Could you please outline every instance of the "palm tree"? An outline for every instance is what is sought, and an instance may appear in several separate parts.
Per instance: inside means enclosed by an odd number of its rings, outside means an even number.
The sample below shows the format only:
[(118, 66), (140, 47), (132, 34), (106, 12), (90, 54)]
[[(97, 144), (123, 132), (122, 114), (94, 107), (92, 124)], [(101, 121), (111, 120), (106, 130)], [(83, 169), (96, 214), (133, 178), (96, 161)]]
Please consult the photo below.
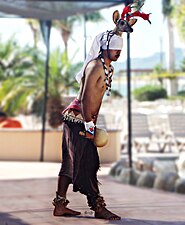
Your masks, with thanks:
[[(68, 42), (70, 37), (71, 37), (73, 30), (74, 24), (77, 22), (81, 22), (83, 16), (72, 16), (65, 19), (64, 20), (56, 21), (53, 22), (53, 26), (59, 30), (61, 34), (64, 44), (65, 47), (66, 57), (68, 57)], [(92, 12), (94, 13), (85, 14), (84, 16), (85, 24), (88, 21), (94, 22), (98, 22), (102, 20), (103, 20), (103, 18), (99, 12)]]
[(84, 58), (86, 58), (86, 36), (87, 38), (86, 29), (86, 23), (88, 22), (92, 22), (94, 23), (99, 22), (104, 20), (104, 19), (100, 13), (98, 12), (95, 12), (91, 13), (82, 15), (84, 16), (84, 41), (85, 39), (84, 44)]
[[(169, 61), (168, 70), (169, 74), (173, 74), (175, 71), (175, 56), (174, 39), (174, 32), (172, 20), (174, 10), (174, 6), (172, 2), (174, 0), (162, 0), (162, 11), (164, 16), (167, 20), (168, 31), (169, 45)], [(168, 85), (169, 86), (168, 91), (168, 95), (170, 96), (175, 95), (177, 94), (178, 86), (177, 79), (174, 75), (174, 77), (171, 76), (171, 79), (167, 79)]]
[(28, 69), (32, 67), (32, 64), (31, 59), (29, 55), (28, 48), (26, 47), (22, 50), (20, 46), (14, 40), (14, 36), (13, 36), (7, 40), (6, 43), (1, 42), (1, 39), (0, 42), (0, 81), (2, 81), (8, 78), (13, 77), (18, 77), (22, 76), (27, 73)]
[[(44, 95), (44, 78), (45, 74), (44, 67), (44, 58), (43, 54), (33, 47), (30, 51), (30, 55), (32, 56), (33, 65), (32, 70), (27, 71), (27, 73), (22, 76), (18, 77), (13, 77), (4, 81), (0, 89), (0, 102), (2, 102), (2, 106), (4, 111), (11, 115), (15, 115), (21, 112), (26, 114), (28, 113), (32, 113), (37, 115), (41, 115)], [(62, 100), (61, 98), (65, 93), (68, 94), (70, 90), (77, 90), (77, 83), (74, 79), (74, 75), (79, 69), (80, 64), (71, 64), (69, 60), (65, 56), (66, 53), (61, 54), (59, 49), (57, 49), (51, 53), (50, 60), (50, 74), (48, 82), (48, 112), (52, 114), (53, 111), (61, 111), (62, 107)]]
[[(33, 68), (34, 64), (30, 55), (30, 51), (28, 47), (24, 47), (23, 49), (14, 41), (14, 37), (13, 36), (9, 39), (8, 39), (6, 43), (4, 43), (0, 42), (0, 88), (2, 85), (2, 91), (1, 95), (3, 96), (0, 101), (0, 108), (4, 107), (4, 111), (10, 111), (13, 112), (14, 110), (16, 115), (16, 111), (15, 108), (22, 102), (24, 97), (26, 94), (26, 92), (20, 93), (19, 90), (19, 79), (29, 74), (29, 71)], [(21, 95), (22, 97), (19, 99), (14, 99), (9, 93), (11, 92), (17, 92), (17, 96)], [(6, 105), (6, 98), (9, 97), (10, 99), (11, 104)], [(12, 85), (15, 84), (14, 86), (14, 90), (12, 90)], [(8, 95), (4, 95), (4, 93), (8, 93)], [(3, 87), (4, 86), (7, 88), (3, 89)], [(6, 81), (9, 80), (10, 82)]]
[(177, 27), (179, 31), (181, 39), (184, 40), (185, 40), (185, 1), (183, 0), (179, 0), (177, 4), (176, 5), (175, 10), (176, 8), (175, 13)]
[(27, 19), (27, 22), (32, 32), (33, 36), (34, 43), (34, 47), (37, 48), (38, 42), (41, 36), (40, 29), (39, 21), (35, 19)]
[[(44, 92), (44, 57), (41, 57), (41, 53), (40, 53), (35, 49), (34, 49), (27, 47), (29, 49), (26, 51), (28, 55), (29, 53), (31, 67), (26, 70), (26, 72), (21, 74), (21, 76), (15, 76), (7, 77), (7, 79), (2, 82), (0, 90), (0, 101), (2, 105), (3, 111), (7, 112), (8, 114), (13, 116), (16, 115), (21, 112), (25, 114), (27, 114), (29, 110), (28, 108), (29, 102), (38, 97), (40, 93)], [(37, 85), (39, 85), (39, 90), (38, 92)]]
[(68, 42), (70, 37), (72, 33), (72, 29), (74, 24), (78, 19), (79, 21), (79, 17), (77, 16), (72, 16), (70, 17), (69, 17), (65, 19), (59, 21), (57, 20), (58, 21), (53, 21), (53, 26), (58, 29), (60, 33), (64, 43), (65, 49), (65, 56), (68, 57)]
[(173, 73), (175, 69), (175, 59), (174, 42), (174, 34), (173, 30), (172, 15), (174, 7), (172, 3), (172, 0), (162, 0), (162, 12), (164, 16), (167, 20), (168, 31), (169, 43), (169, 67), (168, 69), (170, 73)]

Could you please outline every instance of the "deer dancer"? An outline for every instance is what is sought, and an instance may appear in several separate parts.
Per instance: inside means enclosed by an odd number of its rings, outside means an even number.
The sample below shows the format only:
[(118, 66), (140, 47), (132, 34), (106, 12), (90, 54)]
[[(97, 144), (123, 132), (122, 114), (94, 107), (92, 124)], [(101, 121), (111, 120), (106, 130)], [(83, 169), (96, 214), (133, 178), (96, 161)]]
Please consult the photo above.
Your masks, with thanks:
[[(132, 5), (125, 7), (120, 19), (118, 11), (113, 13), (113, 19), (116, 25), (114, 30), (104, 32), (96, 36), (82, 70), (76, 76), (77, 80), (80, 84), (80, 89), (78, 95), (74, 100), (61, 114), (64, 124), (63, 132), (62, 153), (63, 159), (61, 168), (59, 172), (58, 182), (56, 196), (53, 200), (54, 209), (53, 214), (55, 216), (63, 216), (68, 215), (73, 216), (77, 216), (81, 213), (71, 209), (66, 206), (70, 203), (67, 198), (67, 192), (69, 184), (73, 184), (73, 191), (86, 195), (88, 204), (91, 210), (93, 210), (96, 218), (111, 220), (120, 220), (121, 217), (113, 213), (106, 208), (106, 204), (103, 197), (100, 192), (97, 178), (97, 174), (100, 164), (97, 148), (96, 135), (96, 123), (104, 94), (110, 95), (111, 91), (111, 85), (114, 69), (110, 62), (117, 61), (120, 55), (123, 45), (123, 38), (121, 37), (123, 32), (133, 32), (132, 26), (136, 23), (136, 19), (131, 18), (133, 15), (148, 19), (148, 16), (139, 12), (131, 13)], [(79, 204), (78, 208), (81, 208)]]

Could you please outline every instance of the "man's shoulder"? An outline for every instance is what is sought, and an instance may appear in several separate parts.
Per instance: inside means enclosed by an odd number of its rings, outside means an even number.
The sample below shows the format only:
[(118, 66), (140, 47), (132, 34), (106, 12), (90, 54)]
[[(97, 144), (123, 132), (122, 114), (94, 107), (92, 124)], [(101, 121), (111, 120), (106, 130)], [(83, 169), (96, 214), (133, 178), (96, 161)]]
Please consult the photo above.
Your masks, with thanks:
[(101, 61), (99, 59), (95, 59), (93, 60), (88, 64), (87, 68), (91, 70), (92, 71), (97, 72), (97, 70), (101, 70), (103, 68), (102, 65)]
[(89, 65), (92, 66), (101, 66), (102, 64), (99, 58), (97, 58), (93, 59), (92, 61), (90, 61)]

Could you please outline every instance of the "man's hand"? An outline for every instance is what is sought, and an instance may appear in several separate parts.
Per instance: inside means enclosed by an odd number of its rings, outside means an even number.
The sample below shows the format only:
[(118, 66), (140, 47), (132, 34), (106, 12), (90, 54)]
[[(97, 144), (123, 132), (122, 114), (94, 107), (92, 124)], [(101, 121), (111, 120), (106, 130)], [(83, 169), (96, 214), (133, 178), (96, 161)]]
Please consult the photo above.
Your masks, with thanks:
[(94, 140), (94, 135), (93, 135), (88, 132), (84, 131), (81, 131), (80, 130), (79, 135), (89, 139)]
[(85, 130), (84, 132), (82, 131), (79, 132), (80, 135), (92, 140), (94, 139), (95, 132), (95, 128), (96, 128), (93, 122), (94, 121), (90, 121), (88, 122), (84, 122)]
[(88, 122), (84, 122), (86, 132), (92, 135), (96, 134), (95, 133), (95, 126), (93, 122), (94, 121), (90, 121)]

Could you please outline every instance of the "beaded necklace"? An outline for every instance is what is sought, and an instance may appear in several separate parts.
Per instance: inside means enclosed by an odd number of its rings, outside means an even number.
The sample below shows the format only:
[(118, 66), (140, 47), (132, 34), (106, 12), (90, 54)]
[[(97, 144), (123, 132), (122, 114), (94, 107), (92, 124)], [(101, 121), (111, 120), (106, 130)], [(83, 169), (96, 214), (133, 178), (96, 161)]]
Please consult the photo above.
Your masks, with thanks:
[(103, 65), (105, 76), (105, 80), (104, 80), (106, 84), (106, 95), (109, 96), (110, 96), (111, 92), (111, 85), (113, 73), (113, 69), (111, 65), (109, 65), (109, 71), (106, 65), (105, 64), (104, 58), (103, 58), (101, 54), (99, 57)]

